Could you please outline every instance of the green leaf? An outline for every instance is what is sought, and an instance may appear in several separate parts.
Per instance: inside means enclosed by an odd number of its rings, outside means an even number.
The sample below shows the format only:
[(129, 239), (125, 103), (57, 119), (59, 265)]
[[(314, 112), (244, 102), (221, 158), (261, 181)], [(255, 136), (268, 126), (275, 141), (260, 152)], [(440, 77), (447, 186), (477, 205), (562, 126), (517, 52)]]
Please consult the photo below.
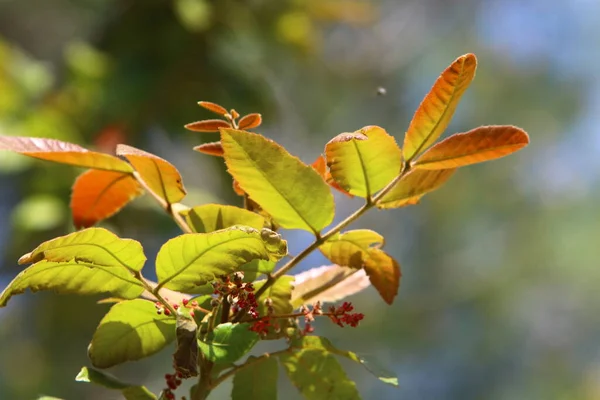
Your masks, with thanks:
[[(263, 316), (268, 314), (268, 308), (265, 304), (265, 300), (269, 297), (272, 301), (273, 312), (278, 315), (289, 314), (293, 312), (293, 308), (291, 300), (293, 287), (294, 277), (285, 275), (281, 277), (263, 293), (257, 298), (259, 315)], [(289, 324), (287, 319), (278, 319), (279, 329), (277, 332), (271, 327), (267, 336), (262, 339), (276, 339), (281, 337), (284, 335), (285, 329)], [(262, 280), (254, 283), (255, 290), (259, 290), (267, 280)]]
[(454, 173), (457, 169), (427, 170), (417, 169), (407, 174), (384, 196), (377, 202), (376, 206), (382, 209), (395, 208), (417, 204), (424, 195), (441, 187)]
[(258, 334), (249, 330), (249, 324), (244, 323), (240, 324), (224, 323), (217, 326), (206, 341), (199, 339), (198, 346), (206, 358), (213, 362), (221, 364), (234, 362), (251, 350), (254, 345), (258, 342), (259, 338)]
[(384, 383), (394, 386), (398, 386), (398, 379), (393, 373), (386, 370), (381, 367), (376, 363), (368, 359), (353, 352), (338, 349), (327, 339), (323, 337), (313, 336), (306, 336), (296, 340), (291, 345), (292, 348), (307, 349), (319, 349), (347, 358), (364, 366), (367, 370)]
[(228, 170), (244, 191), (268, 213), (272, 216), (281, 227), (289, 229), (303, 229), (315, 233), (319, 232), (333, 221), (334, 214), (334, 199), (329, 187), (315, 170), (287, 152), (282, 146), (258, 134), (230, 129), (221, 129), (221, 141)]
[(383, 246), (384, 242), (384, 237), (374, 231), (366, 229), (362, 229), (345, 232), (332, 238), (319, 247), (324, 256), (334, 263), (341, 266), (345, 266), (353, 268), (362, 268), (368, 258), (368, 252), (369, 248), (379, 248)]
[(142, 284), (132, 276), (131, 272), (123, 268), (100, 266), (84, 262), (56, 262), (40, 261), (21, 272), (4, 290), (0, 295), (0, 307), (4, 307), (12, 296), (22, 293), (28, 288), (33, 292), (44, 290), (53, 290), (61, 294), (73, 294), (88, 295), (104, 293), (109, 293), (113, 296), (125, 299), (132, 299), (138, 297), (144, 290)]
[(399, 175), (402, 163), (402, 157), (401, 150), (396, 143), (395, 139), (382, 128), (375, 126), (367, 126), (353, 133), (342, 133), (326, 144), (325, 151), (328, 166), (332, 177), (343, 189), (351, 194), (365, 198), (371, 196)]
[(75, 381), (82, 382), (94, 383), (107, 388), (121, 391), (126, 400), (155, 400), (156, 396), (150, 392), (147, 388), (143, 386), (133, 385), (119, 381), (118, 379), (111, 375), (101, 371), (91, 368), (83, 367), (75, 379)]
[(254, 364), (242, 369), (234, 375), (233, 382), (233, 387), (231, 395), (232, 400), (277, 400), (277, 394), (278, 367), (276, 359), (271, 357), (265, 357), (257, 358), (252, 356), (246, 361)]
[(186, 221), (195, 233), (207, 233), (231, 227), (237, 225), (249, 226), (259, 230), (264, 227), (265, 221), (263, 217), (257, 214), (242, 208), (231, 206), (210, 204), (194, 207), (181, 213), (185, 217)]
[(131, 271), (140, 271), (146, 260), (141, 243), (131, 239), (122, 239), (104, 228), (88, 228), (65, 236), (59, 237), (43, 243), (31, 252), (19, 258), (19, 264), (34, 263), (42, 260), (56, 262), (77, 262), (91, 264), (95, 266), (116, 267), (123, 267)]
[[(353, 399), (360, 399), (355, 383), (349, 379), (341, 366), (334, 356), (327, 351), (324, 347), (310, 346), (308, 340), (305, 347), (303, 341), (299, 341), (300, 346), (294, 346), (296, 351), (280, 354), (279, 359), (292, 383), (296, 386), (306, 399), (310, 400)], [(303, 339), (312, 338), (311, 336), (307, 336)]]
[(138, 360), (156, 353), (175, 339), (176, 319), (172, 316), (158, 315), (154, 303), (141, 299), (135, 299), (121, 302), (114, 305), (101, 321), (93, 337), (88, 350), (88, 354), (94, 366), (100, 368), (107, 368), (128, 361)]
[[(254, 259), (272, 260), (281, 258), (287, 251), (287, 245), (280, 235), (266, 229), (259, 231), (253, 228), (238, 226), (210, 233), (185, 234), (170, 240), (160, 249), (156, 259), (156, 269), (159, 282), (159, 286), (184, 292), (191, 291), (213, 280), (217, 276), (230, 274), (235, 271), (242, 265)], [(279, 245), (272, 244), (276, 237)], [(268, 237), (268, 244), (264, 237)]]
[(244, 273), (244, 282), (253, 282), (261, 275), (267, 274), (272, 272), (276, 266), (275, 262), (256, 259), (249, 262), (250, 263), (245, 264), (238, 269), (241, 271)]

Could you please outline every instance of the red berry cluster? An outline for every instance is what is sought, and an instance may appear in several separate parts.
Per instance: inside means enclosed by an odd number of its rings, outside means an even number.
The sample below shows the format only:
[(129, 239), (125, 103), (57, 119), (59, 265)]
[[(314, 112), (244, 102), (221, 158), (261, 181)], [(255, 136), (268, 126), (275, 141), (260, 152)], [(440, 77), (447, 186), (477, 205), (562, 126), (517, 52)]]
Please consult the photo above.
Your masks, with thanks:
[(254, 292), (254, 288), (252, 283), (247, 283), (243, 282), (244, 273), (240, 271), (233, 273), (233, 280), (228, 276), (222, 276), (220, 282), (216, 281), (212, 283), (214, 289), (213, 293), (227, 300), (232, 305), (231, 310), (234, 314), (245, 309), (252, 318), (258, 318), (259, 314), (257, 310), (258, 306)]
[(273, 318), (271, 318), (275, 313), (273, 305), (273, 302), (271, 298), (266, 298), (264, 303), (267, 308), (267, 314), (257, 321), (255, 321), (249, 329), (257, 333), (262, 336), (266, 336), (269, 332), (269, 328), (273, 328), (274, 332), (278, 332), (281, 328), (278, 322)]
[[(182, 381), (182, 374), (178, 372), (175, 374), (166, 374), (164, 375), (167, 388), (163, 389), (163, 394), (166, 399), (171, 400), (175, 400), (176, 398), (174, 391), (181, 385)], [(183, 397), (182, 400), (186, 400)]]
[(330, 306), (328, 315), (331, 320), (335, 323), (341, 327), (344, 327), (344, 324), (354, 327), (356, 327), (358, 324), (365, 316), (361, 313), (351, 313), (354, 308), (351, 303), (345, 301), (342, 305), (336, 308), (335, 306)]
[[(168, 316), (172, 315), (170, 309), (166, 308), (161, 302), (158, 301), (154, 304), (157, 310), (157, 314), (160, 315), (164, 313), (164, 315)], [(192, 318), (194, 314), (193, 308), (199, 307), (197, 301), (191, 301), (191, 302), (187, 299), (183, 299), (181, 304), (186, 308), (191, 308), (189, 313)], [(178, 310), (180, 305), (176, 303), (170, 304), (174, 310)], [(168, 301), (168, 298), (165, 298), (165, 301)]]

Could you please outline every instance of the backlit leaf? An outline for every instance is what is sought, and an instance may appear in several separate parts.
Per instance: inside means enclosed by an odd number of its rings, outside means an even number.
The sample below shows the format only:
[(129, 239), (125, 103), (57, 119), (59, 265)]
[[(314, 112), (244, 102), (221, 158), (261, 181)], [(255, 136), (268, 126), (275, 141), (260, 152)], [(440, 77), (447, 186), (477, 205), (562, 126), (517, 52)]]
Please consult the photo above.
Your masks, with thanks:
[(361, 291), (370, 285), (370, 281), (364, 270), (360, 270), (334, 265), (329, 265), (310, 269), (295, 275), (295, 281), (294, 288), (292, 292), (292, 303), (295, 309), (303, 304), (307, 304), (317, 300), (323, 303), (338, 301)]
[(201, 101), (197, 104), (206, 109), (222, 116), (224, 116), (229, 113), (226, 109), (218, 104), (211, 102), (205, 101)]
[(416, 169), (406, 175), (384, 196), (376, 203), (377, 207), (382, 209), (403, 207), (404, 206), (417, 204), (422, 196), (440, 187), (452, 176), (456, 169), (430, 170), (426, 170)]
[(204, 154), (220, 157), (222, 157), (224, 153), (223, 154), (223, 149), (220, 141), (216, 141), (218, 142), (213, 142), (207, 143), (200, 145), (194, 147), (193, 150), (197, 151)]
[(423, 169), (450, 169), (495, 159), (508, 155), (526, 146), (529, 142), (529, 137), (522, 129), (512, 126), (482, 126), (467, 132), (453, 135), (438, 143), (425, 152), (415, 163), (415, 167)]
[(323, 347), (312, 346), (310, 342), (318, 337), (306, 336), (304, 338), (296, 341), (291, 345), (295, 352), (283, 353), (278, 357), (289, 378), (307, 400), (345, 399), (349, 400), (360, 399), (355, 383), (349, 379), (341, 366), (335, 357)]
[(329, 170), (334, 180), (345, 190), (351, 194), (362, 197), (369, 197), (384, 187), (400, 173), (402, 158), (401, 151), (394, 138), (383, 129), (376, 126), (369, 126), (353, 133), (344, 133), (337, 136), (326, 144), (325, 151)]
[(146, 260), (141, 243), (131, 239), (122, 239), (104, 228), (90, 228), (53, 239), (43, 243), (31, 252), (26, 254), (19, 259), (19, 264), (33, 263), (43, 260), (57, 262), (71, 261), (109, 267), (122, 267), (132, 271), (137, 271), (141, 270)]
[(262, 357), (258, 359), (252, 356), (247, 360), (254, 363), (250, 366), (242, 369), (234, 375), (231, 397), (232, 400), (277, 400), (278, 363), (276, 359), (271, 357)]
[(234, 362), (251, 350), (254, 345), (258, 342), (259, 338), (258, 334), (249, 329), (249, 324), (245, 323), (223, 323), (216, 327), (208, 339), (198, 339), (198, 346), (206, 358), (211, 361), (217, 363), (230, 363)]
[(209, 204), (194, 207), (182, 213), (190, 227), (194, 232), (201, 233), (207, 233), (237, 225), (249, 226), (259, 230), (263, 228), (265, 221), (263, 217), (257, 214), (242, 208), (231, 206), (215, 204)]
[(247, 130), (255, 128), (261, 125), (262, 121), (262, 119), (261, 114), (256, 113), (252, 113), (246, 115), (239, 120), (238, 125), (239, 129), (243, 130)]
[(134, 385), (122, 382), (115, 377), (105, 372), (91, 368), (83, 367), (75, 379), (76, 381), (81, 382), (95, 383), (96, 384), (107, 388), (121, 391), (121, 392), (126, 400), (155, 400), (156, 396), (149, 391), (146, 387), (138, 385)]
[(417, 155), (425, 150), (436, 141), (447, 127), (462, 96), (470, 84), (475, 75), (477, 61), (474, 54), (466, 54), (456, 59), (448, 68), (444, 70), (418, 108), (405, 135), (403, 153), (404, 159), (409, 162)]
[(368, 250), (369, 258), (365, 264), (364, 269), (369, 278), (371, 283), (379, 293), (387, 304), (392, 304), (398, 292), (401, 274), (400, 267), (396, 260), (380, 249), (376, 248), (372, 248)]
[(319, 232), (332, 222), (334, 214), (334, 200), (328, 186), (314, 169), (300, 161), (275, 142), (257, 134), (231, 129), (221, 129), (221, 138), (225, 160), (229, 171), (245, 192), (267, 212), (268, 212), (281, 227), (291, 229), (303, 229), (312, 232)]
[(181, 177), (177, 169), (171, 164), (162, 158), (127, 145), (117, 145), (117, 154), (125, 157), (133, 166), (150, 189), (162, 198), (169, 204), (177, 203), (185, 197), (186, 193)]
[(271, 261), (256, 259), (240, 267), (238, 271), (244, 272), (244, 282), (253, 282), (261, 275), (271, 273), (274, 269), (277, 263)]
[(384, 238), (376, 232), (366, 229), (360, 229), (342, 233), (329, 240), (319, 247), (320, 250), (329, 260), (338, 265), (354, 268), (362, 268), (368, 257), (368, 250), (372, 247), (379, 247), (383, 246)]
[(141, 299), (125, 301), (115, 304), (103, 318), (94, 334), (88, 350), (88, 354), (94, 366), (98, 368), (108, 368), (127, 361), (132, 361), (147, 357), (159, 351), (175, 339), (175, 331), (176, 321), (173, 316), (159, 315), (153, 302)]
[(15, 152), (39, 159), (88, 168), (122, 172), (129, 173), (133, 172), (133, 168), (126, 162), (112, 155), (90, 151), (75, 144), (52, 139), (11, 136), (0, 136), (0, 150), (7, 150)]
[(88, 295), (104, 293), (109, 293), (113, 296), (125, 299), (137, 298), (144, 290), (142, 284), (134, 278), (128, 269), (111, 266), (104, 266), (75, 260), (63, 262), (40, 261), (21, 272), (15, 278), (4, 290), (0, 295), (0, 307), (4, 307), (12, 296), (22, 293), (28, 288), (33, 292), (44, 290), (53, 290), (60, 294), (71, 294)]
[(267, 238), (264, 232), (248, 227), (236, 226), (228, 229), (207, 233), (184, 234), (168, 241), (159, 251), (156, 260), (156, 269), (160, 286), (184, 292), (193, 290), (215, 279), (215, 276), (227, 275), (235, 271), (242, 265), (254, 259), (272, 260), (281, 258), (287, 250), (287, 243), (278, 235)]
[(129, 202), (138, 196), (143, 193), (143, 189), (131, 174), (119, 172), (99, 170), (88, 170), (79, 176), (73, 185), (70, 205), (72, 212), (74, 224), (77, 229), (90, 227), (94, 225), (98, 222), (111, 216), (117, 212)]
[(197, 132), (219, 132), (219, 128), (228, 128), (232, 126), (229, 123), (223, 120), (217, 119), (210, 119), (206, 120), (198, 121), (186, 124), (185, 127), (186, 129)]

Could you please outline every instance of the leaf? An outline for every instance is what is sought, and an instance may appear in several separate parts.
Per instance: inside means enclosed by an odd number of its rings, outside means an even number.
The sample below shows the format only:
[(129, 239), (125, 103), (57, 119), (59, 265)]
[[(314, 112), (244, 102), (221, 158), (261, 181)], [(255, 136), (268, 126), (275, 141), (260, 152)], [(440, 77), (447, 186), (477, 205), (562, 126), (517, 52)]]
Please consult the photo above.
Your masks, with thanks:
[(395, 208), (417, 204), (422, 196), (441, 187), (454, 173), (457, 169), (433, 170), (424, 170), (416, 169), (406, 175), (384, 196), (377, 202), (376, 206), (381, 209)]
[(275, 142), (257, 134), (231, 129), (221, 129), (221, 141), (228, 170), (244, 191), (267, 212), (268, 212), (281, 227), (289, 229), (302, 229), (317, 233), (332, 222), (334, 214), (334, 200), (328, 186), (313, 168), (303, 163)]
[(526, 146), (529, 142), (529, 138), (526, 132), (515, 126), (482, 126), (467, 132), (453, 135), (438, 143), (425, 152), (414, 164), (416, 168), (425, 169), (450, 169), (495, 159), (508, 155)]
[(354, 196), (341, 187), (332, 177), (331, 174), (327, 168), (327, 163), (325, 157), (321, 155), (310, 165), (325, 181), (328, 185), (342, 193), (348, 197), (353, 198)]
[(272, 261), (261, 260), (259, 259), (255, 259), (246, 264), (242, 265), (238, 270), (244, 273), (244, 282), (253, 282), (261, 275), (270, 273), (275, 269), (276, 263)]
[(102, 220), (107, 218), (115, 214), (129, 202), (143, 193), (143, 189), (131, 174), (119, 172), (99, 170), (88, 170), (79, 176), (73, 185), (70, 205), (72, 212), (74, 224), (77, 229), (90, 227)]
[(394, 386), (398, 386), (398, 381), (396, 375), (383, 369), (373, 362), (368, 360), (363, 356), (360, 356), (354, 352), (337, 349), (327, 338), (315, 336), (307, 336), (292, 343), (292, 348), (311, 349), (319, 349), (347, 358), (360, 364), (366, 368), (371, 373), (383, 382)]
[(52, 139), (12, 136), (0, 136), (0, 150), (7, 150), (12, 151), (35, 158), (87, 168), (124, 172), (129, 173), (133, 172), (132, 167), (126, 162), (112, 155), (90, 151), (75, 144)]
[(147, 357), (158, 352), (175, 339), (175, 331), (176, 321), (174, 317), (170, 317), (163, 314), (158, 315), (154, 303), (150, 301), (139, 299), (134, 299), (115, 304), (103, 318), (94, 334), (88, 350), (88, 354), (94, 366), (98, 368), (108, 368), (128, 361), (132, 361)]
[(370, 281), (364, 270), (358, 270), (336, 265), (329, 265), (310, 269), (295, 275), (295, 286), (292, 292), (292, 305), (296, 308), (304, 304), (317, 300), (322, 303), (338, 301), (361, 291), (370, 285)]
[(81, 382), (93, 383), (111, 389), (121, 391), (126, 400), (155, 400), (156, 396), (149, 391), (146, 387), (142, 386), (125, 383), (120, 381), (115, 377), (107, 373), (91, 368), (83, 367), (75, 379), (76, 381)]
[[(156, 269), (159, 282), (159, 286), (184, 292), (192, 290), (213, 280), (217, 276), (230, 274), (242, 265), (254, 259), (268, 260), (281, 258), (283, 252), (287, 253), (287, 243), (279, 236), (266, 238), (264, 232), (248, 227), (238, 226), (210, 233), (184, 234), (168, 241), (159, 251), (156, 260)], [(278, 243), (267, 243), (267, 241), (276, 242)]]
[(246, 115), (239, 120), (238, 125), (239, 129), (242, 130), (247, 130), (255, 128), (261, 125), (262, 121), (262, 117), (261, 114), (256, 113), (252, 113)]
[(277, 400), (278, 365), (276, 359), (271, 357), (264, 357), (258, 358), (250, 356), (247, 362), (254, 364), (240, 370), (234, 376), (231, 397), (232, 400)]
[(230, 363), (234, 362), (251, 350), (254, 345), (258, 342), (259, 338), (258, 334), (249, 329), (249, 324), (245, 323), (241, 324), (238, 323), (234, 324), (229, 322), (218, 325), (213, 331), (208, 340), (198, 339), (198, 346), (206, 358), (211, 361), (217, 363)]
[(376, 126), (367, 126), (353, 133), (343, 133), (337, 136), (327, 143), (325, 150), (329, 170), (334, 180), (346, 191), (350, 194), (366, 198), (371, 196), (392, 181), (400, 172), (402, 161), (402, 154), (394, 138), (383, 129)]
[(462, 96), (474, 78), (477, 65), (477, 60), (474, 54), (466, 54), (457, 58), (449, 67), (444, 70), (420, 105), (415, 113), (404, 138), (404, 144), (403, 155), (406, 162), (410, 162), (417, 155), (425, 150), (439, 138), (448, 125)]
[(31, 252), (26, 254), (19, 259), (19, 264), (33, 263), (43, 260), (57, 262), (71, 261), (91, 264), (95, 266), (116, 267), (122, 267), (132, 271), (140, 271), (146, 260), (141, 243), (131, 239), (122, 239), (104, 228), (90, 228), (59, 237), (43, 243)]
[(379, 293), (387, 304), (392, 304), (398, 292), (401, 274), (400, 267), (397, 261), (380, 249), (376, 248), (372, 248), (368, 250), (369, 258), (365, 264), (364, 269), (369, 278), (371, 283)]
[(222, 116), (224, 116), (229, 113), (228, 112), (225, 108), (215, 103), (210, 102), (206, 101), (201, 101), (197, 104), (206, 109)]
[(123, 268), (97, 265), (85, 262), (72, 261), (58, 262), (40, 261), (21, 272), (15, 278), (4, 290), (0, 295), (0, 307), (4, 307), (12, 296), (23, 293), (27, 288), (34, 292), (45, 290), (53, 290), (60, 294), (71, 294), (88, 295), (104, 293), (109, 293), (113, 296), (125, 299), (131, 299), (140, 296), (144, 289), (141, 283), (132, 276), (131, 272)]
[(216, 141), (216, 142), (205, 143), (201, 145), (196, 146), (192, 149), (194, 150), (204, 154), (220, 157), (223, 157), (223, 149), (220, 141)]
[(278, 357), (292, 383), (293, 383), (307, 400), (314, 400), (345, 399), (349, 400), (360, 399), (355, 383), (350, 380), (335, 357), (322, 347), (304, 346), (307, 339), (316, 337), (306, 336), (300, 341), (296, 341), (292, 346), (296, 347), (296, 351), (282, 354)]
[(208, 204), (194, 207), (182, 213), (191, 229), (195, 232), (200, 233), (206, 233), (231, 227), (235, 225), (242, 225), (251, 227), (257, 229), (262, 229), (265, 223), (264, 218), (257, 214), (238, 207), (214, 204)]
[(354, 268), (362, 268), (368, 258), (368, 250), (372, 247), (382, 247), (385, 239), (379, 234), (371, 230), (363, 229), (359, 230), (352, 230), (341, 234), (327, 241), (319, 247), (320, 251), (332, 262), (339, 265)]
[(186, 191), (183, 185), (181, 176), (176, 168), (171, 164), (162, 158), (127, 145), (117, 145), (117, 154), (126, 158), (134, 167), (148, 187), (168, 204), (177, 203), (185, 197)]
[(211, 119), (207, 120), (198, 121), (186, 124), (185, 127), (186, 129), (197, 132), (219, 132), (219, 128), (229, 128), (232, 126), (228, 122), (218, 119)]

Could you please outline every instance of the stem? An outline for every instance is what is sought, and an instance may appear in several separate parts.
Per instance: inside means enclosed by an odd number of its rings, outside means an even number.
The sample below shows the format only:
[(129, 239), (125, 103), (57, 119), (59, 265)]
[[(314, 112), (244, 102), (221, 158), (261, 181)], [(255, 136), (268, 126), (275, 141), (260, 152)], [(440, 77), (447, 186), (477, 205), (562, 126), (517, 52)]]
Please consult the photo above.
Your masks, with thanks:
[(157, 287), (152, 287), (146, 280), (142, 275), (141, 271), (134, 271), (134, 277), (140, 281), (146, 290), (152, 294), (164, 307), (168, 309), (173, 317), (176, 317), (176, 311), (160, 293)]

